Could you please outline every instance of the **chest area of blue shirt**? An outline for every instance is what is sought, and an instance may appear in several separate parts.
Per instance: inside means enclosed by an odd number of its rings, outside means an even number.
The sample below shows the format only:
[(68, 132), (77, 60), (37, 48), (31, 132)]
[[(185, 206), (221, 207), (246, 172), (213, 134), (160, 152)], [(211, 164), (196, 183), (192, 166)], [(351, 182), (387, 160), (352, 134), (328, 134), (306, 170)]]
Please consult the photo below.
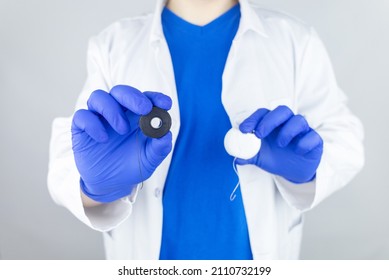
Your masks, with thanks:
[(180, 110), (181, 126), (191, 125), (194, 121), (195, 116), (198, 124), (205, 120), (221, 118), (225, 119), (226, 115), (221, 103), (222, 83), (222, 78), (224, 69), (231, 45), (239, 26), (240, 14), (239, 6), (235, 6), (229, 11), (214, 21), (204, 27), (195, 26), (180, 19), (170, 11), (165, 9), (162, 18), (164, 32), (169, 48), (172, 60)]
[(232, 42), (238, 28), (240, 16), (239, 7), (235, 7), (216, 21), (203, 28), (194, 26), (179, 20), (167, 10), (163, 13), (164, 32), (170, 51), (173, 65), (180, 111), (181, 127), (175, 146), (172, 160), (165, 186), (163, 202), (164, 210), (161, 258), (208, 259), (242, 259), (251, 258), (246, 222), (240, 192), (237, 193), (237, 199), (232, 203), (228, 198), (238, 179), (232, 167), (233, 159), (225, 151), (223, 142), (226, 132), (232, 127), (221, 101), (223, 72)]

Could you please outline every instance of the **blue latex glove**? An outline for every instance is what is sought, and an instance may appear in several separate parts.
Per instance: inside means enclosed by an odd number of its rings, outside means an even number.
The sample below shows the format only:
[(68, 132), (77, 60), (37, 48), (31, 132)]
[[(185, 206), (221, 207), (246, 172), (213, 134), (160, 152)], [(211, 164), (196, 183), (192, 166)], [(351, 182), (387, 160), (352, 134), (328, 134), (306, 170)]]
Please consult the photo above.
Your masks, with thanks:
[(310, 128), (304, 117), (300, 115), (295, 115), (287, 106), (280, 106), (272, 111), (265, 109), (260, 109), (242, 122), (239, 128), (244, 133), (254, 132), (256, 136), (262, 140), (262, 145), (258, 154), (254, 157), (248, 160), (237, 159), (236, 163), (241, 165), (248, 164), (253, 164), (270, 173), (281, 176), (294, 183), (303, 183), (308, 182), (314, 179), (317, 168), (320, 162), (323, 150), (323, 143), (322, 139), (317, 132)]
[(72, 136), (73, 150), (76, 164), (81, 177), (81, 189), (87, 196), (96, 201), (106, 203), (114, 201), (130, 194), (134, 186), (150, 177), (155, 170), (172, 150), (172, 136), (170, 132), (159, 140), (146, 137), (141, 131), (138, 124), (140, 116), (148, 114), (154, 105), (168, 111), (172, 107), (172, 102), (170, 98), (162, 93), (150, 92), (142, 93), (138, 90), (129, 86), (118, 85), (114, 87), (109, 94), (101, 90), (93, 92), (88, 101), (88, 110), (78, 110), (73, 117), (72, 130)]

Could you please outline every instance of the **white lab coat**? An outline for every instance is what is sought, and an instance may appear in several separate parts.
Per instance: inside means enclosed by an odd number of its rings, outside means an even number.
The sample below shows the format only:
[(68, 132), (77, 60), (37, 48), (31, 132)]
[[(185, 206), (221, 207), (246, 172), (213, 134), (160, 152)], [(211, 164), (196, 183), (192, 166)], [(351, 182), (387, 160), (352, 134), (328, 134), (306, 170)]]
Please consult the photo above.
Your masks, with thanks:
[[(347, 184), (363, 166), (364, 159), (362, 142), (363, 132), (361, 124), (346, 106), (346, 97), (338, 87), (327, 53), (314, 30), (298, 20), (283, 14), (254, 7), (245, 0), (241, 0), (241, 21), (227, 60), (223, 77), (223, 89), (221, 101), (234, 127), (255, 110), (263, 107), (272, 109), (281, 104), (289, 106), (294, 112), (305, 116), (312, 128), (316, 129), (324, 141), (324, 153), (314, 181), (306, 184), (296, 185), (266, 172), (255, 166), (239, 166), (238, 170), (251, 247), (254, 259), (298, 259), (302, 230), (303, 212), (312, 208), (324, 199)], [(71, 146), (71, 118), (59, 118), (54, 121), (51, 141), (48, 183), (50, 194), (57, 203), (67, 208), (80, 220), (93, 229), (103, 232), (107, 259), (158, 259), (160, 251), (163, 213), (162, 194), (171, 159), (171, 153), (144, 184), (143, 188), (137, 187), (130, 196), (109, 204), (85, 210), (80, 199), (79, 174), (76, 168)], [(159, 0), (154, 14), (118, 21), (90, 40), (88, 52), (88, 78), (77, 104), (77, 109), (86, 107), (86, 102), (91, 92), (97, 89), (108, 91), (116, 84), (131, 85), (143, 91), (149, 90), (161, 92), (170, 96), (174, 102), (171, 110), (172, 122), (173, 146), (179, 133), (180, 115), (172, 65), (169, 50), (163, 35), (160, 16), (165, 1)]]

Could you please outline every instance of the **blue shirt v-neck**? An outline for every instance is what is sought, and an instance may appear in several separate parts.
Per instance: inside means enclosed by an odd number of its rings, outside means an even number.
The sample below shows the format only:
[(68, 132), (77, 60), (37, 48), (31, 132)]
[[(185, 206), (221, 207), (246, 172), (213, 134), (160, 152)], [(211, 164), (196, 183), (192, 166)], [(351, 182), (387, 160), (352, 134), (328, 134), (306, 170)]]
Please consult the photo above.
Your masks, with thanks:
[(166, 8), (162, 12), (163, 31), (169, 47), (172, 59), (178, 96), (181, 123), (180, 132), (175, 145), (171, 164), (165, 185), (163, 200), (163, 229), (160, 259), (252, 259), (247, 226), (240, 190), (237, 191), (235, 200), (231, 203), (229, 196), (239, 180), (233, 169), (233, 158), (226, 153), (223, 142), (225, 134), (232, 126), (221, 102), (222, 82), (222, 75), (230, 48), (238, 28), (240, 19), (240, 6), (238, 4), (206, 26), (197, 26), (185, 21)]

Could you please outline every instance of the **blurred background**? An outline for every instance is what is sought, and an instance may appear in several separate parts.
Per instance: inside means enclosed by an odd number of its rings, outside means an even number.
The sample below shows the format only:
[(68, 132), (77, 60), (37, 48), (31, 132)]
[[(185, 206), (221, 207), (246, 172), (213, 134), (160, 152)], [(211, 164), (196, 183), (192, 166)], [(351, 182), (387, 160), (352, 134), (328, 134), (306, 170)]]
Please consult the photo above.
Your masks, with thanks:
[[(54, 204), (48, 193), (46, 181), (48, 161), (48, 151), (52, 120), (56, 117), (71, 115), (77, 98), (86, 76), (86, 50), (88, 38), (96, 34), (117, 19), (150, 12), (154, 9), (155, 0), (132, 1), (128, 0), (109, 0), (61, 1), (39, 0), (32, 1), (10, 0), (0, 0), (0, 197), (0, 259), (103, 259), (104, 255), (101, 235), (84, 226), (65, 209)], [(365, 126), (366, 165), (363, 171), (345, 188), (307, 214), (301, 258), (306, 259), (389, 259), (389, 184), (388, 180), (389, 134), (388, 130), (389, 110), (389, 1), (385, 0), (354, 1), (350, 0), (258, 0), (253, 2), (267, 8), (281, 10), (298, 17), (314, 26), (321, 36), (327, 47), (333, 62), (339, 83), (349, 97), (349, 105)]]

